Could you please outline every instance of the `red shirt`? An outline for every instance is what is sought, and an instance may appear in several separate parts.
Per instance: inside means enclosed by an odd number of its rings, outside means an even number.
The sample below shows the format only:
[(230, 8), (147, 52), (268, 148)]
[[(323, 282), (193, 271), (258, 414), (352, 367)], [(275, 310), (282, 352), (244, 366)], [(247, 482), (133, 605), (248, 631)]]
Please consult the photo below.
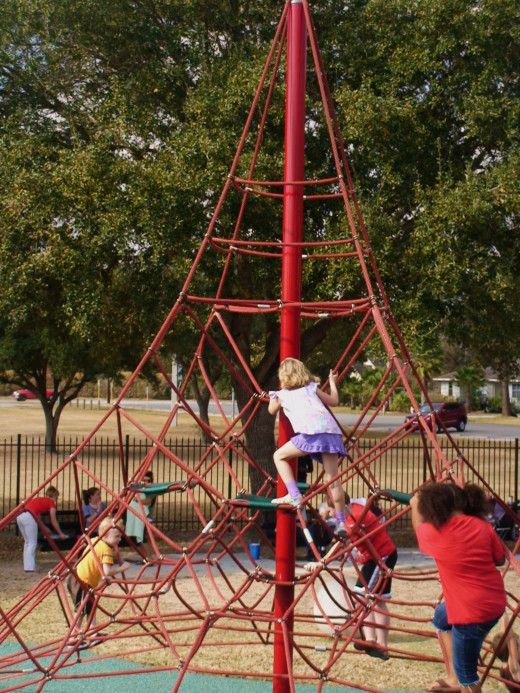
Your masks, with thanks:
[[(395, 549), (395, 545), (387, 533), (385, 526), (381, 524), (380, 520), (372, 511), (368, 510), (364, 515), (361, 524), (367, 535), (379, 525), (379, 529), (367, 541), (367, 545), (363, 542), (357, 545), (358, 554), (356, 558), (361, 564), (365, 563), (369, 560), (377, 560), (378, 557), (385, 558), (391, 555)], [(354, 527), (358, 524), (359, 519), (366, 507), (353, 502), (350, 506), (350, 515), (347, 508), (346, 521), (347, 530), (350, 538), (354, 543), (361, 535)], [(378, 555), (374, 555), (369, 548), (370, 544)]]
[(31, 513), (34, 517), (38, 516), (42, 514), (48, 513), (51, 508), (55, 508), (55, 501), (48, 497), (37, 497), (25, 503), (25, 510)]
[(435, 559), (442, 585), (449, 624), (482, 623), (500, 616), (505, 609), (506, 597), (502, 576), (496, 567), (496, 561), (501, 561), (504, 556), (502, 545), (490, 524), (485, 520), (471, 516), (462, 515), (453, 517), (437, 530), (432, 524), (425, 522), (416, 527), (419, 549)]

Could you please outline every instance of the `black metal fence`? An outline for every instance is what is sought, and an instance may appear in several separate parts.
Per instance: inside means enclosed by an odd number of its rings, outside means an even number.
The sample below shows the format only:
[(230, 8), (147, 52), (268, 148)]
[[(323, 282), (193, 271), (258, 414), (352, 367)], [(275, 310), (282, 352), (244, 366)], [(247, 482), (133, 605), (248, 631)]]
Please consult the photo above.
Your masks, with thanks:
[[(80, 443), (80, 439), (58, 439), (57, 452), (52, 452), (46, 447), (44, 439), (18, 435), (0, 442), (0, 470), (3, 493), (0, 499), (0, 509), (3, 517), (56, 472), (56, 476), (51, 482), (60, 490), (59, 511), (78, 506), (77, 490), (100, 485), (104, 486), (102, 495), (110, 502), (110, 493), (117, 494), (150, 451), (150, 440), (126, 437), (121, 450), (117, 440), (95, 438), (83, 449), (80, 461), (81, 467), (66, 463)], [(471, 439), (457, 442), (462, 452), (475, 470), (502, 499), (512, 495), (516, 501), (519, 493), (519, 439), (503, 440)], [(217, 453), (205, 440), (197, 438), (172, 438), (164, 441), (164, 446), (192, 470), (205, 457), (205, 481), (228, 498), (234, 497), (241, 488), (250, 489), (248, 465), (238, 454), (231, 452), (226, 458), (238, 482), (234, 482), (221, 460), (212, 465)], [(427, 476), (427, 466), (423, 447), (419, 438), (414, 436), (385, 451), (369, 467), (380, 488), (409, 492), (421, 484)], [(158, 498), (155, 521), (158, 527), (167, 534), (200, 530), (200, 519), (185, 493), (172, 492)], [(159, 451), (155, 454), (151, 467), (156, 483), (183, 481), (188, 475), (166, 455)], [(367, 489), (361, 477), (355, 476), (347, 482), (347, 490), (353, 498), (366, 495)], [(193, 491), (197, 503), (203, 508), (207, 493), (197, 486)], [(358, 442), (361, 453), (370, 449), (376, 441), (366, 439)], [(448, 456), (453, 457), (448, 439), (440, 437), (439, 441)], [(320, 465), (316, 465), (307, 481), (312, 482), (321, 470)], [(475, 475), (471, 470), (465, 477), (469, 482)], [(409, 521), (405, 517), (400, 526)]]

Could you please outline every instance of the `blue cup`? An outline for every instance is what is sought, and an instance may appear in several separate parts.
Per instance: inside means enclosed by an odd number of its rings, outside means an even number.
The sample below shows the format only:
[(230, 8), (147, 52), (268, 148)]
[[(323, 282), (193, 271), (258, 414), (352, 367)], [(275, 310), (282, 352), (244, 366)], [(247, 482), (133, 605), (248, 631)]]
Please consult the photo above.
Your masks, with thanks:
[(249, 549), (251, 556), (254, 560), (258, 560), (260, 556), (260, 543), (250, 543), (249, 545)]

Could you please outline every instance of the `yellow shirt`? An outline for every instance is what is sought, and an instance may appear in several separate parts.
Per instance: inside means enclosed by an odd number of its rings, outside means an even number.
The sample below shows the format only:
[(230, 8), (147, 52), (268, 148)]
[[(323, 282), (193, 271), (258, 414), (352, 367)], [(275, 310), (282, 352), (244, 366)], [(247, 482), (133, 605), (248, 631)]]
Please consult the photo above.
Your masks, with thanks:
[[(106, 564), (109, 565), (114, 565), (114, 556), (112, 547), (103, 540), (99, 539), (94, 546), (93, 550), (89, 549), (87, 551), (81, 559), (77, 566), (78, 579), (94, 588), (98, 585), (103, 575), (99, 568), (98, 561), (102, 565)], [(99, 560), (97, 561), (94, 556), (94, 552)]]

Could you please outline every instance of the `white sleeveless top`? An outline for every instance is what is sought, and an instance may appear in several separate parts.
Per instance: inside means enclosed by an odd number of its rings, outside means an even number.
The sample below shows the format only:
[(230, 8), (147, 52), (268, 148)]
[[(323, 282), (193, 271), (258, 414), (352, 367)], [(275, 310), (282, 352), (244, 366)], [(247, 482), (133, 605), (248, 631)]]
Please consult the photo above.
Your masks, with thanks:
[(295, 433), (314, 434), (324, 433), (341, 434), (341, 430), (334, 419), (317, 394), (317, 382), (311, 382), (304, 386), (293, 390), (284, 389), (277, 391), (270, 391), (268, 395), (272, 398), (278, 397), (283, 408), (285, 414), (289, 420)]

